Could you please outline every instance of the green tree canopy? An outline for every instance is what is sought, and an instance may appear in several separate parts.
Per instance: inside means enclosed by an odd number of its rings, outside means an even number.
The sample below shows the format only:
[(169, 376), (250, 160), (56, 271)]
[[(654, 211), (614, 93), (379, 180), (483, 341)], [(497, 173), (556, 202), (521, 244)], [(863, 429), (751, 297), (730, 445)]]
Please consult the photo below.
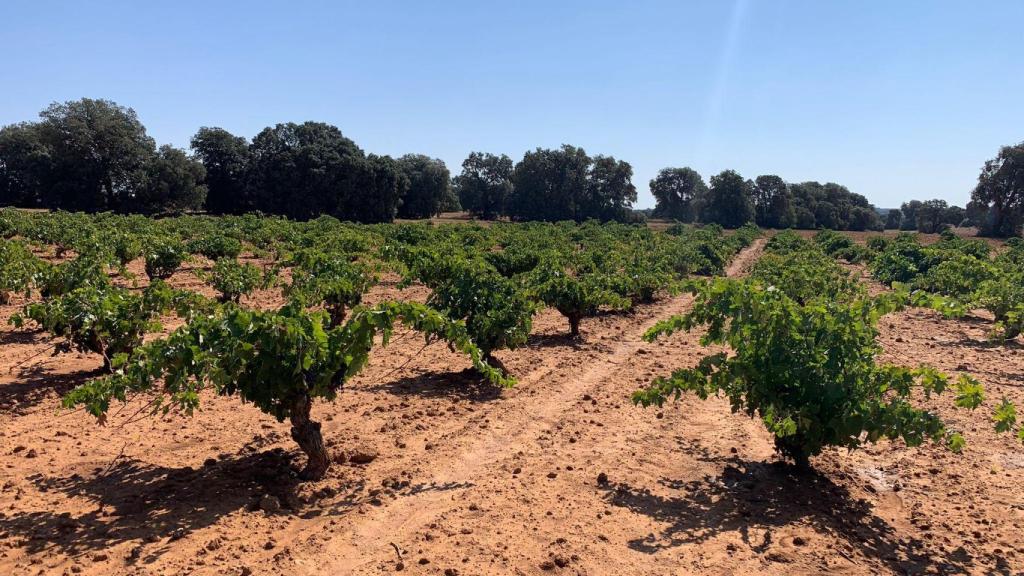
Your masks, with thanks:
[(589, 157), (584, 149), (565, 144), (560, 149), (538, 149), (526, 153), (513, 171), (513, 190), (506, 210), (512, 218), (518, 220), (542, 220), (546, 221), (599, 219), (603, 220), (623, 220), (636, 198), (636, 190), (632, 182), (632, 166), (609, 156)]
[(399, 199), (408, 186), (408, 181), (393, 158), (366, 154), (351, 140), (345, 137), (337, 127), (320, 122), (306, 122), (302, 124), (286, 123), (266, 128), (254, 138), (249, 148), (251, 161), (246, 188), (247, 204), (253, 209), (305, 220), (327, 214), (346, 220), (362, 222), (388, 222), (395, 217)]
[(885, 229), (891, 229), (896, 230), (900, 229), (902, 221), (902, 211), (898, 209), (892, 209), (887, 212), (886, 217)]
[(403, 173), (409, 181), (409, 186), (402, 198), (397, 213), (398, 217), (414, 219), (429, 218), (439, 213), (443, 202), (450, 193), (450, 174), (443, 161), (423, 155), (409, 154), (397, 159)]
[(7, 206), (34, 207), (43, 206), (46, 183), (50, 175), (51, 151), (43, 142), (39, 124), (26, 122), (3, 127), (0, 131), (0, 205)]
[(221, 128), (201, 127), (191, 141), (191, 147), (204, 166), (206, 172), (205, 183), (207, 188), (206, 209), (209, 213), (219, 214), (240, 213), (252, 208), (246, 204), (245, 180), (249, 164), (249, 147), (246, 138), (236, 136)]
[(776, 175), (763, 175), (756, 178), (752, 189), (756, 223), (760, 226), (771, 228), (782, 229), (793, 226), (795, 218), (792, 206), (792, 198), (787, 183), (780, 177)]
[(687, 167), (681, 168), (663, 168), (655, 178), (650, 181), (650, 191), (657, 201), (654, 213), (655, 217), (670, 218), (684, 222), (693, 222), (697, 215), (697, 205), (707, 192), (707, 187), (702, 177), (694, 169)]
[(462, 172), (454, 181), (461, 207), (477, 217), (489, 220), (497, 218), (505, 212), (505, 207), (512, 190), (512, 182), (513, 162), (508, 156), (477, 152), (472, 152), (462, 164)]
[(743, 179), (736, 171), (727, 170), (710, 178), (711, 185), (705, 200), (702, 204), (700, 218), (702, 222), (715, 223), (727, 228), (737, 228), (746, 223), (754, 220), (754, 213), (752, 199), (752, 183)]
[(111, 210), (159, 213), (201, 209), (205, 195), (203, 167), (179, 150), (169, 147), (158, 149), (133, 110), (110, 101), (86, 99), (53, 104), (40, 113), (40, 122), (9, 125), (0, 131), (0, 203), (21, 206), (54, 208), (92, 212)]
[(187, 156), (185, 152), (165, 144), (146, 165), (142, 182), (125, 202), (124, 206), (128, 211), (148, 214), (165, 213), (182, 213), (186, 211), (200, 209), (203, 205), (207, 191), (204, 184), (205, 170), (201, 163)]
[(548, 221), (571, 220), (582, 220), (583, 205), (586, 201), (589, 171), (592, 161), (583, 149), (564, 144), (560, 149), (537, 149), (526, 153), (521, 161), (516, 164), (513, 175), (513, 190), (508, 207), (508, 213), (514, 220), (544, 220)]
[(972, 220), (979, 228), (981, 234), (1004, 237), (1020, 235), (1024, 216), (1024, 141), (1014, 146), (1001, 147), (997, 157), (986, 162), (979, 176), (978, 183), (972, 193), (971, 210), (973, 214)]
[(582, 207), (584, 217), (604, 220), (624, 220), (633, 203), (637, 200), (637, 190), (632, 183), (633, 169), (628, 162), (617, 160), (612, 156), (594, 156), (588, 184), (588, 196)]

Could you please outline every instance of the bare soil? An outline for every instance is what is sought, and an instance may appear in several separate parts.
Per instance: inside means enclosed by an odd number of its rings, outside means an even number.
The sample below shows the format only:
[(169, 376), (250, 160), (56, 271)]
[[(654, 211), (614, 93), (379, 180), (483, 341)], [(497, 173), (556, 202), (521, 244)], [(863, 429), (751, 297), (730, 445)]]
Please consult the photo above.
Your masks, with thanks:
[[(332, 402), (313, 407), (337, 463), (324, 481), (298, 484), (293, 473), (303, 461), (285, 425), (234, 398), (208, 397), (194, 418), (146, 416), (144, 398), (132, 401), (100, 428), (88, 414), (60, 410), (59, 395), (94, 374), (101, 361), (93, 355), (49, 355), (51, 340), (41, 333), (0, 328), (0, 574), (378, 574), (399, 571), (415, 574), (1020, 574), (1024, 566), (1024, 449), (1010, 437), (993, 434), (987, 411), (953, 411), (950, 397), (931, 401), (936, 411), (963, 429), (970, 445), (961, 456), (930, 446), (911, 448), (888, 441), (851, 454), (831, 451), (813, 460), (817, 473), (800, 474), (777, 462), (770, 437), (758, 421), (731, 412), (725, 400), (686, 397), (661, 409), (641, 409), (629, 403), (630, 392), (676, 367), (691, 365), (706, 353), (696, 333), (677, 334), (648, 345), (639, 338), (656, 320), (687, 310), (691, 298), (681, 295), (642, 307), (633, 314), (609, 314), (583, 321), (583, 341), (569, 339), (567, 321), (551, 310), (537, 316), (528, 346), (497, 355), (520, 381), (516, 388), (497, 391), (470, 372), (468, 361), (412, 333), (399, 333), (389, 348), (376, 350), (371, 365)], [(886, 361), (973, 373), (987, 386), (989, 409), (1002, 395), (1024, 404), (1024, 351), (1019, 343), (996, 345), (984, 340), (988, 322), (982, 318), (946, 320), (931, 312), (911, 309), (881, 320)], [(426, 298), (420, 286), (401, 291), (387, 280), (369, 298)], [(728, 272), (740, 275), (759, 254), (763, 240), (741, 254)], [(257, 307), (280, 304), (277, 294), (266, 291), (247, 302)], [(174, 284), (202, 288), (187, 270), (175, 276)], [(0, 308), (3, 323), (21, 302)]]

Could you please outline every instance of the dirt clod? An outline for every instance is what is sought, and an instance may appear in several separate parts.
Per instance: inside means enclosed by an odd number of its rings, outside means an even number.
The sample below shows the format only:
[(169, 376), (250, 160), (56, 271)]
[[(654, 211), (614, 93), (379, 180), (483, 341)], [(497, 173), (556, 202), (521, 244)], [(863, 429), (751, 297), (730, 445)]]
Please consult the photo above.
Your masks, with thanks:
[(375, 450), (369, 449), (361, 449), (351, 453), (348, 458), (348, 461), (353, 464), (362, 465), (368, 464), (377, 459), (378, 454)]
[(261, 497), (259, 504), (259, 508), (265, 512), (273, 514), (282, 511), (282, 506), (280, 500), (272, 495), (266, 494)]

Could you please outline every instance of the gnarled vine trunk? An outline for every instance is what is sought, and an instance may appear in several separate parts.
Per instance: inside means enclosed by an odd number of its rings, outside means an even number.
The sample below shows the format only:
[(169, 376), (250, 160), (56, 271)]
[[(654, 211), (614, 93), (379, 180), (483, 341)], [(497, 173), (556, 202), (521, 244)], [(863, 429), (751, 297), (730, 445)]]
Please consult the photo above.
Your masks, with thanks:
[(303, 480), (315, 480), (323, 478), (330, 466), (330, 459), (321, 434), (321, 424), (310, 419), (312, 400), (308, 395), (302, 394), (293, 402), (290, 413), (291, 435), (307, 456), (307, 463), (299, 475)]
[(582, 319), (580, 315), (573, 314), (568, 316), (568, 320), (570, 325), (570, 336), (577, 339), (580, 335), (580, 323)]
[(482, 359), (484, 362), (497, 369), (502, 373), (502, 375), (507, 377), (509, 373), (507, 369), (503, 363), (498, 359), (492, 355), (490, 351), (488, 351), (483, 354)]
[(344, 304), (337, 304), (335, 305), (328, 306), (328, 310), (330, 319), (330, 328), (335, 328), (343, 324), (348, 312)]

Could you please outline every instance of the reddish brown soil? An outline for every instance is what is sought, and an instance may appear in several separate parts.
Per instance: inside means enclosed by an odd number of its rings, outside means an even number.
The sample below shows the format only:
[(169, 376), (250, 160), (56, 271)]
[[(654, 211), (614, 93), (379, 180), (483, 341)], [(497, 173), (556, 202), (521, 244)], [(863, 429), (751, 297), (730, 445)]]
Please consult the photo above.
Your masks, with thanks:
[[(209, 397), (195, 417), (145, 417), (143, 399), (134, 400), (101, 428), (85, 413), (59, 411), (59, 394), (88, 378), (100, 360), (90, 355), (48, 356), (49, 339), (38, 333), (0, 329), (0, 470), (0, 574), (377, 574), (397, 571), (416, 574), (813, 574), (1020, 573), (1024, 565), (1024, 449), (1010, 438), (992, 433), (987, 413), (949, 410), (950, 397), (931, 402), (937, 411), (964, 430), (970, 445), (960, 457), (935, 447), (885, 443), (851, 454), (831, 451), (813, 461), (818, 473), (799, 475), (776, 463), (770, 438), (758, 422), (730, 412), (725, 401), (687, 398), (658, 410), (631, 406), (628, 395), (653, 377), (693, 363), (705, 353), (694, 334), (677, 334), (649, 345), (639, 337), (655, 320), (687, 310), (689, 297), (681, 296), (645, 306), (632, 315), (607, 315), (583, 321), (584, 342), (568, 340), (566, 320), (550, 310), (538, 315), (528, 347), (498, 355), (520, 382), (513, 390), (494, 390), (468, 371), (468, 361), (402, 332), (333, 403), (321, 403), (313, 409), (334, 454), (376, 456), (369, 464), (339, 463), (323, 481), (299, 484), (290, 478), (302, 459), (285, 425), (234, 399)], [(990, 405), (1003, 395), (1024, 403), (1024, 352), (1019, 344), (993, 345), (984, 341), (985, 319), (944, 320), (927, 311), (911, 310), (884, 318), (881, 325), (887, 360), (904, 364), (930, 363), (949, 372), (968, 371), (987, 384)], [(425, 298), (424, 288), (398, 289), (386, 282), (370, 298)], [(741, 254), (729, 273), (738, 274), (758, 256), (761, 243)], [(280, 297), (267, 291), (248, 302), (255, 306), (274, 306)], [(177, 285), (201, 286), (186, 270), (173, 279)], [(2, 322), (16, 309), (17, 303), (0, 309)]]

